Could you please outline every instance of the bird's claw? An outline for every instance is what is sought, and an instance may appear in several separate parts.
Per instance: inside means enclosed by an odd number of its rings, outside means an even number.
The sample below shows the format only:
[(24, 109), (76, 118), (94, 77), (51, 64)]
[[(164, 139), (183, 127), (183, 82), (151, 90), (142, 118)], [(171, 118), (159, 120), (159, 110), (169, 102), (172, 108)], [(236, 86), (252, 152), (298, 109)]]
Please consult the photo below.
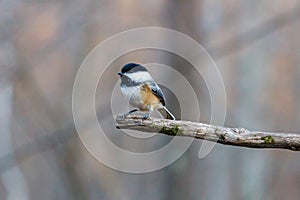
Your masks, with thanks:
[(144, 116), (143, 114), (143, 119), (150, 119), (150, 114), (145, 114)]
[(117, 118), (123, 118), (123, 119), (127, 117), (127, 115), (123, 114), (119, 114), (118, 113)]

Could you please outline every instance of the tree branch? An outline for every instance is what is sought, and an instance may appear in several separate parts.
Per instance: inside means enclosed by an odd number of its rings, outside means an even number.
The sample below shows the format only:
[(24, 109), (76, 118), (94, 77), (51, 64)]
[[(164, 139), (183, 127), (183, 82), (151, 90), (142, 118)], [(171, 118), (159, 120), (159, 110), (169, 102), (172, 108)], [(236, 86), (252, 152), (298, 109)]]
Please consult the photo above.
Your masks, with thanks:
[(227, 145), (247, 147), (250, 148), (276, 148), (287, 149), (295, 151), (300, 151), (300, 134), (294, 133), (265, 132), (259, 131), (250, 131), (243, 128), (232, 128), (217, 126), (206, 124), (187, 121), (174, 121), (165, 119), (155, 118), (148, 119), (144, 119), (138, 116), (131, 116), (126, 118), (118, 117), (115, 118), (115, 124), (116, 128), (123, 129), (128, 129), (137, 130), (145, 132), (156, 132), (164, 134), (171, 136), (184, 136), (211, 141)]

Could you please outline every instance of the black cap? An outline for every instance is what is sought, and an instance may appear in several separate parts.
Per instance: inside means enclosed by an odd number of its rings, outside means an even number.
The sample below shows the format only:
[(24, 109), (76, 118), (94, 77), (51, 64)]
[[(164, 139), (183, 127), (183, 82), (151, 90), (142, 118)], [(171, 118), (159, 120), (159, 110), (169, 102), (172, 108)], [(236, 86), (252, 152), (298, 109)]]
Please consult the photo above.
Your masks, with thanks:
[(136, 63), (128, 63), (126, 64), (122, 67), (121, 72), (122, 74), (127, 73), (133, 73), (139, 71), (147, 71), (147, 69), (141, 65)]

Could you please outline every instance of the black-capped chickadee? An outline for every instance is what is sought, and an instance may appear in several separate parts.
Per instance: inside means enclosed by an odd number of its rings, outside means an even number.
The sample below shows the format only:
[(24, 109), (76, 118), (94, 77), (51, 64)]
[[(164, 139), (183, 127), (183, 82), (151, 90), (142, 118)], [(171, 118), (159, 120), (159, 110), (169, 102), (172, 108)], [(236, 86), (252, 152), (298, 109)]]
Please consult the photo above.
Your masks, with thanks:
[(165, 107), (165, 98), (163, 93), (159, 86), (156, 84), (150, 74), (145, 67), (139, 64), (133, 63), (128, 63), (122, 67), (121, 72), (118, 73), (121, 79), (121, 92), (129, 99), (129, 103), (136, 108), (122, 115), (124, 117), (125, 117), (139, 110), (148, 112), (144, 116), (145, 119), (149, 118), (151, 113), (155, 110), (157, 110), (163, 114), (163, 109), (166, 113), (167, 117), (165, 118), (175, 120), (175, 118), (171, 112)]

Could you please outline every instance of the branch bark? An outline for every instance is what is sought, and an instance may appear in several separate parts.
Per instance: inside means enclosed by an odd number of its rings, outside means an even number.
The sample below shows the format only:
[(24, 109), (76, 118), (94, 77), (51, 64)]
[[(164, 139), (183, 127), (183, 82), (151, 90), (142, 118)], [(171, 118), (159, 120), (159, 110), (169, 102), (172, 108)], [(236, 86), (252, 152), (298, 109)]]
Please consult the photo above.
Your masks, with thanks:
[(288, 149), (294, 151), (300, 151), (300, 134), (294, 133), (265, 132), (259, 131), (250, 131), (243, 128), (232, 128), (217, 126), (206, 124), (187, 121), (174, 121), (165, 119), (155, 118), (148, 119), (144, 119), (138, 116), (130, 116), (126, 118), (119, 117), (115, 117), (115, 124), (116, 128), (121, 129), (128, 129), (137, 130), (145, 132), (156, 132), (164, 134), (171, 136), (181, 136), (192, 137), (198, 139), (206, 140), (219, 143), (226, 145), (239, 146), (251, 148), (273, 148)]

